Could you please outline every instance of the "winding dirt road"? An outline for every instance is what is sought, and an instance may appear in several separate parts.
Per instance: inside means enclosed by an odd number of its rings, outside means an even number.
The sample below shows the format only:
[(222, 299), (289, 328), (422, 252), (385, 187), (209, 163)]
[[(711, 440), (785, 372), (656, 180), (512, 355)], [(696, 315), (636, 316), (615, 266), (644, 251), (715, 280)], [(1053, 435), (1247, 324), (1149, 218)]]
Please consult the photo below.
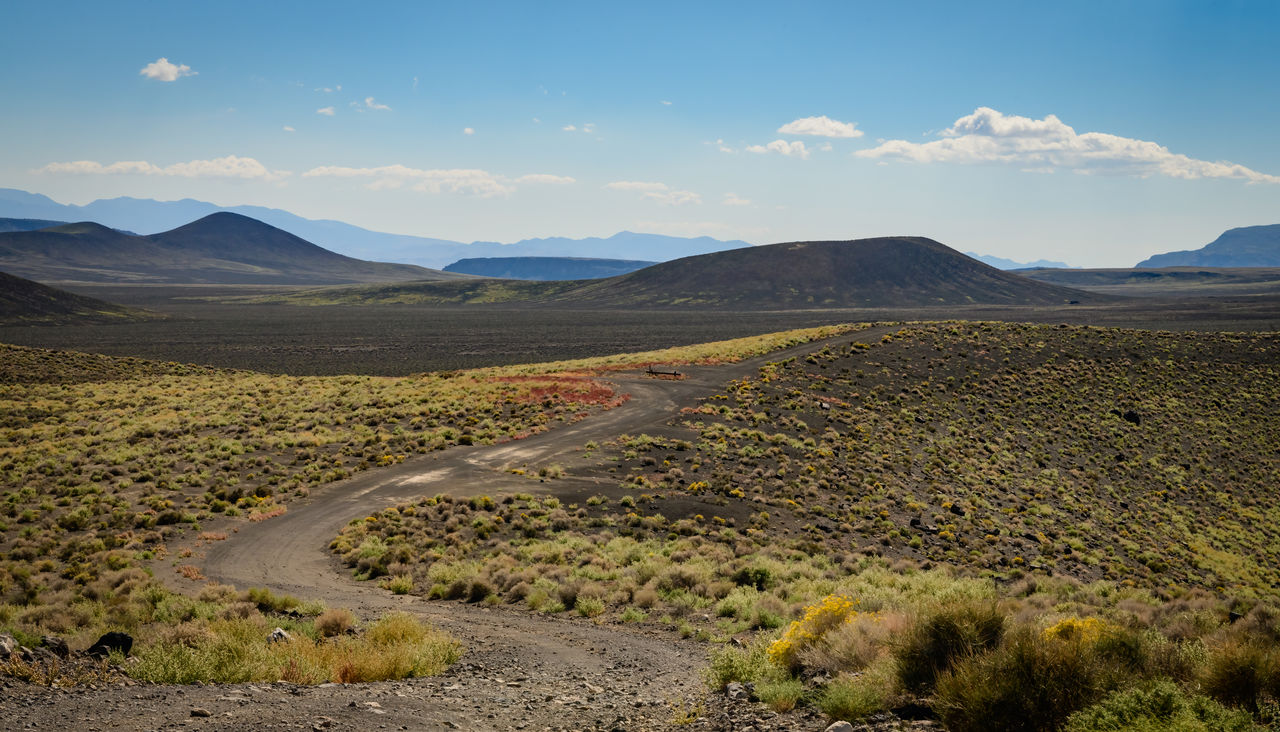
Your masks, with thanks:
[[(261, 587), (350, 609), (366, 619), (390, 610), (409, 610), (459, 638), (465, 646), (464, 658), (442, 677), (381, 684), (281, 689), (281, 685), (218, 687), (153, 687), (151, 705), (120, 705), (111, 728), (182, 728), (191, 702), (206, 705), (213, 714), (200, 728), (252, 729), (277, 727), (448, 729), (656, 729), (669, 727), (675, 715), (698, 709), (705, 715), (707, 695), (698, 674), (706, 661), (707, 647), (660, 630), (603, 624), (565, 615), (549, 618), (506, 607), (488, 607), (394, 595), (369, 582), (359, 583), (328, 549), (329, 542), (351, 520), (424, 495), (447, 493), (460, 497), (516, 491), (559, 494), (606, 483), (616, 486), (616, 478), (589, 477), (583, 467), (601, 465), (583, 451), (588, 440), (602, 444), (620, 435), (660, 431), (680, 408), (718, 391), (731, 379), (754, 375), (761, 364), (817, 350), (823, 345), (878, 338), (888, 327), (855, 332), (728, 365), (683, 368), (682, 380), (659, 380), (636, 373), (615, 374), (608, 380), (631, 398), (621, 406), (525, 439), (490, 446), (456, 447), (324, 486), (268, 522), (235, 524), (228, 540), (203, 547), (204, 555), (185, 560), (199, 567), (208, 579), (240, 587)], [(546, 485), (502, 469), (506, 466), (537, 466), (563, 465), (569, 475)], [(190, 593), (196, 585), (176, 575), (168, 565), (157, 565), (157, 574), (175, 587)], [(770, 724), (748, 708), (746, 721), (759, 728), (792, 727), (804, 717)], [(93, 695), (74, 692), (63, 701), (77, 708), (91, 703)], [(723, 726), (709, 716), (696, 727)]]

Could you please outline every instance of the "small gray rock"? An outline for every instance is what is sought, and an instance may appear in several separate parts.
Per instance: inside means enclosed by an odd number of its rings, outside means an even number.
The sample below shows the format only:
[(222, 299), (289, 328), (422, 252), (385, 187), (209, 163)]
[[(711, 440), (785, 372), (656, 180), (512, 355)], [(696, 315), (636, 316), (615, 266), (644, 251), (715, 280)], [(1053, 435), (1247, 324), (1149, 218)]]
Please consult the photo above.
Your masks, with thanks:
[(269, 644), (280, 642), (286, 642), (292, 639), (291, 635), (287, 631), (277, 626), (269, 635), (267, 640)]
[(211, 717), (212, 713), (208, 710), (200, 707), (196, 707), (191, 709), (190, 714), (191, 717), (200, 717), (204, 718)]
[(836, 721), (826, 728), (825, 732), (854, 732), (854, 728), (848, 721)]
[(0, 660), (6, 660), (18, 649), (18, 644), (16, 640), (12, 635), (6, 634), (0, 634)]
[(745, 699), (749, 697), (747, 690), (743, 684), (738, 682), (730, 682), (726, 688), (726, 694), (729, 699)]

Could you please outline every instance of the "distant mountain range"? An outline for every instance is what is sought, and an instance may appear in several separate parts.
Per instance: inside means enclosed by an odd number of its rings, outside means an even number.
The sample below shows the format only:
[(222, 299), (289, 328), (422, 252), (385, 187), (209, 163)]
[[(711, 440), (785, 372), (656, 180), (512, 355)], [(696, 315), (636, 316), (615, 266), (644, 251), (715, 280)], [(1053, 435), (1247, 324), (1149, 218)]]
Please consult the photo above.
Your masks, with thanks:
[(338, 221), (305, 219), (283, 210), (252, 206), (222, 207), (198, 200), (161, 201), (125, 197), (97, 200), (83, 206), (60, 204), (45, 196), (14, 189), (0, 188), (0, 217), (70, 221), (94, 221), (109, 227), (135, 232), (150, 233), (168, 231), (215, 212), (225, 211), (251, 217), (335, 252), (360, 259), (414, 264), (439, 269), (459, 259), (485, 257), (576, 257), (658, 261), (749, 246), (746, 241), (721, 241), (708, 237), (686, 238), (623, 231), (607, 238), (570, 239), (566, 238), (527, 239), (511, 244), (477, 241), (470, 244), (440, 239), (376, 232)]
[(23, 278), (0, 272), (0, 324), (64, 324), (80, 322), (103, 322), (160, 317), (156, 314), (138, 310), (75, 294)]
[(1171, 252), (1153, 256), (1137, 264), (1136, 268), (1196, 267), (1280, 267), (1280, 224), (1233, 228), (1220, 235), (1216, 240), (1197, 250)]
[(983, 255), (966, 251), (966, 255), (998, 269), (1009, 271), (1023, 269), (1048, 268), (1067, 269), (1072, 267), (1064, 262), (1046, 260), (1042, 259), (1027, 263), (1018, 262), (1013, 260), (990, 255)]
[(327, 288), (273, 297), (270, 301), (303, 304), (460, 303), (522, 303), (551, 306), (725, 308), (740, 310), (971, 305), (976, 304), (1042, 305), (1107, 300), (1111, 298), (1031, 280), (993, 268), (930, 239), (915, 237), (887, 237), (849, 241), (799, 242), (750, 247), (683, 258), (607, 279), (563, 282), (488, 280)]
[(546, 281), (596, 279), (611, 277), (635, 271), (657, 263), (652, 261), (623, 260), (573, 257), (505, 257), (501, 258), (473, 258), (460, 260), (445, 267), (443, 271), (497, 278)]
[(444, 279), (466, 277), (412, 265), (370, 262), (339, 255), (260, 221), (234, 213), (219, 212), (163, 233), (144, 236), (130, 235), (90, 221), (35, 230), (0, 233), (0, 270), (41, 281), (111, 282), (115, 283), (326, 284)]

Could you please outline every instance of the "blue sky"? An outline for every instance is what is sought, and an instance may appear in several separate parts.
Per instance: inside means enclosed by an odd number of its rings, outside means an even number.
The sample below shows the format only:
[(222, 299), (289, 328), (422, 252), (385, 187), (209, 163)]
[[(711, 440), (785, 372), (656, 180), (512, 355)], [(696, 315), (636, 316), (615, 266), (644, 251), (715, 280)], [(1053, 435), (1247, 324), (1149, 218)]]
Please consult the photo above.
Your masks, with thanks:
[(1, 47), (0, 184), (74, 203), (121, 195), (273, 206), (312, 218), (334, 218), (378, 230), (452, 239), (512, 241), (533, 236), (606, 236), (622, 229), (768, 242), (897, 234), (924, 234), (959, 249), (1029, 260), (1043, 257), (1088, 266), (1128, 266), (1152, 253), (1202, 246), (1227, 227), (1280, 222), (1279, 55), (1280, 2), (891, 3), (385, 3), (359, 9), (348, 3), (16, 3), (5, 7), (11, 31)]

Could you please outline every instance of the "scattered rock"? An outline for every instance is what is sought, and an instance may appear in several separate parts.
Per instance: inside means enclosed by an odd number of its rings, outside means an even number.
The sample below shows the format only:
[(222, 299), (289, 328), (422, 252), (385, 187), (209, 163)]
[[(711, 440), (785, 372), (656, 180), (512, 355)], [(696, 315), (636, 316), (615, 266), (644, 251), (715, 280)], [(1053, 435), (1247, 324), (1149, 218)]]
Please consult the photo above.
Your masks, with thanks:
[(739, 682), (730, 682), (726, 688), (726, 695), (731, 699), (746, 699), (748, 696), (747, 690), (743, 684)]
[(276, 627), (268, 636), (267, 641), (270, 644), (281, 642), (289, 642), (293, 637), (286, 631), (280, 627)]
[(212, 717), (212, 712), (204, 708), (199, 707), (191, 708), (190, 715), (192, 717), (198, 717), (203, 718)]
[(836, 721), (826, 728), (825, 732), (853, 732), (854, 728), (851, 723), (844, 721)]
[(1140, 425), (1141, 422), (1141, 418), (1138, 412), (1134, 410), (1128, 410), (1123, 413), (1122, 419), (1135, 425)]
[(85, 651), (88, 655), (99, 658), (105, 658), (113, 651), (120, 651), (123, 655), (128, 656), (132, 648), (133, 638), (128, 634), (112, 631), (103, 635), (91, 646)]
[(9, 656), (16, 652), (18, 645), (17, 641), (12, 635), (6, 634), (0, 634), (0, 660), (7, 660)]
[(41, 646), (47, 649), (60, 659), (67, 659), (71, 653), (65, 640), (54, 636), (46, 635), (41, 637)]

